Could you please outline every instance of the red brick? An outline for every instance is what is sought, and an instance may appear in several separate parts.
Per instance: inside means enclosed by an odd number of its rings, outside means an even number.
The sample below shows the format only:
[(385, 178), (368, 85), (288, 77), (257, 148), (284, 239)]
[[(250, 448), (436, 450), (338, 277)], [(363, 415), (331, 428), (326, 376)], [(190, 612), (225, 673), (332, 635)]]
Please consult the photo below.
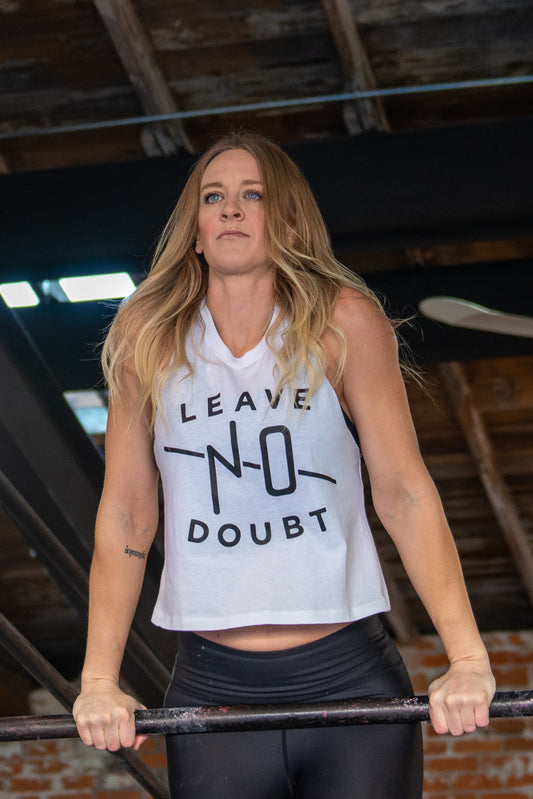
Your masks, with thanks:
[(529, 672), (527, 666), (517, 666), (513, 668), (498, 668), (497, 666), (492, 670), (499, 690), (512, 689), (524, 689), (528, 686), (529, 678)]
[(425, 755), (434, 754), (444, 754), (448, 749), (448, 745), (445, 739), (441, 739), (439, 740), (434, 740), (426, 741), (424, 745), (424, 751)]
[(24, 764), (23, 760), (17, 755), (10, 757), (9, 760), (5, 759), (0, 760), (0, 777), (4, 777), (4, 778), (16, 776), (18, 774), (20, 774), (23, 768)]
[(424, 731), (426, 735), (429, 739), (448, 740), (448, 736), (437, 733), (435, 731), (431, 724), (424, 725)]
[(24, 793), (23, 798), (21, 799), (42, 799), (42, 796), (40, 795), (34, 794), (30, 794)]
[(491, 776), (480, 774), (463, 774), (458, 776), (453, 775), (452, 783), (454, 790), (484, 790), (493, 788), (493, 789), (502, 787), (500, 777), (495, 775)]
[(428, 668), (440, 668), (447, 669), (449, 666), (449, 662), (447, 656), (443, 653), (439, 653), (432, 655), (424, 655), (421, 659), (421, 664)]
[(145, 764), (150, 768), (166, 768), (167, 764), (167, 759), (165, 753), (148, 753), (142, 755), (142, 759)]
[[(50, 795), (46, 799), (93, 799), (92, 793), (88, 792), (78, 793), (80, 792), (70, 793), (65, 793), (61, 792), (63, 793)], [(21, 799), (27, 799), (27, 797), (21, 797)], [(37, 799), (42, 799), (42, 797), (38, 797)]]
[(15, 777), (10, 780), (10, 785), (12, 794), (24, 792), (37, 791), (44, 791), (50, 789), (51, 785), (51, 780), (47, 779), (29, 778), (19, 777)]
[(498, 752), (502, 750), (503, 746), (502, 741), (497, 738), (489, 738), (485, 737), (482, 739), (478, 738), (462, 737), (453, 740), (453, 750), (457, 753), (479, 753)]
[(517, 737), (507, 738), (503, 741), (503, 746), (504, 750), (509, 751), (533, 751), (533, 738)]
[(427, 771), (446, 771), (449, 773), (465, 772), (476, 771), (478, 767), (478, 760), (474, 757), (465, 757), (461, 758), (457, 757), (445, 757), (441, 758), (426, 758), (425, 767)]
[(117, 790), (110, 790), (98, 791), (96, 794), (95, 799), (141, 799), (141, 795), (140, 791), (136, 790), (124, 790), (121, 789)]
[(59, 774), (69, 768), (68, 764), (63, 761), (57, 759), (57, 758), (44, 757), (39, 760), (32, 759), (31, 764), (33, 772), (41, 774)]
[(420, 673), (410, 672), (410, 676), (414, 692), (423, 694), (427, 693), (428, 685), (428, 676), (424, 673)]
[(55, 740), (37, 741), (29, 741), (25, 743), (24, 753), (24, 757), (43, 757), (51, 755), (57, 755), (58, 751), (58, 742)]
[(76, 774), (71, 776), (65, 775), (62, 779), (62, 783), (65, 788), (69, 790), (82, 789), (91, 789), (93, 786), (95, 781), (95, 777), (91, 775), (84, 775)]
[(531, 799), (531, 794), (518, 793), (514, 791), (510, 792), (505, 791), (503, 792), (491, 793), (483, 794), (480, 799)]
[(519, 646), (528, 645), (526, 641), (524, 641), (524, 637), (519, 633), (509, 633), (509, 643), (514, 646)]
[(419, 637), (409, 646), (417, 650), (435, 650), (435, 643), (436, 639), (431, 640), (423, 637)]
[(494, 721), (488, 729), (488, 733), (501, 735), (523, 733), (526, 728), (526, 724), (524, 720), (520, 718), (503, 718)]
[(497, 665), (520, 664), (530, 665), (532, 658), (532, 652), (527, 652), (523, 654), (513, 651), (504, 650), (490, 653), (490, 660), (493, 667)]
[(478, 795), (470, 793), (464, 793), (454, 793), (452, 798), (449, 793), (443, 794), (432, 794), (430, 799), (478, 799)]
[(525, 774), (519, 777), (511, 774), (507, 780), (507, 786), (510, 787), (524, 786), (529, 785), (533, 785), (533, 773), (531, 774)]
[(428, 792), (435, 791), (447, 791), (449, 785), (449, 781), (441, 776), (425, 775), (424, 780), (424, 795)]

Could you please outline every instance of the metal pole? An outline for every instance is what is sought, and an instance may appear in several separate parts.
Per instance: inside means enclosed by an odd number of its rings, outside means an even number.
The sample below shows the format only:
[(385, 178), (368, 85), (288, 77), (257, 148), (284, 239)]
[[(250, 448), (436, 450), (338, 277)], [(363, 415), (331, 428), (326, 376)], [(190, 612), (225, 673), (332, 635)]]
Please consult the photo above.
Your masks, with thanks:
[[(427, 695), (402, 698), (367, 698), (319, 703), (266, 705), (217, 706), (182, 708), (166, 708), (136, 711), (136, 729), (138, 734), (180, 734), (303, 728), (369, 724), (411, 723), (429, 720), (429, 705)], [(0, 741), (64, 738), (72, 738), (77, 736), (76, 726), (71, 716), (28, 716), (0, 718)], [(490, 718), (533, 716), (533, 691), (497, 692), (490, 707)]]
[(481, 88), (502, 87), (529, 84), (533, 82), (533, 75), (527, 75), (429, 84), (345, 92), (305, 97), (195, 109), (162, 114), (141, 116), (41, 128), (26, 128), (0, 133), (0, 140), (18, 139), (29, 137), (87, 131), (164, 122), (202, 117), (206, 116), (300, 107), (318, 104), (332, 103), (427, 93), (454, 91)]
[[(12, 624), (0, 612), (0, 643), (24, 666), (27, 671), (65, 707), (70, 709), (77, 695), (75, 690)], [(168, 790), (133, 751), (125, 749), (112, 753), (142, 786), (156, 799), (169, 799)], [(41, 726), (38, 716), (16, 717), (5, 719), (9, 725), (18, 718), (19, 722), (13, 729), (20, 729), (20, 720), (25, 718), (27, 729), (35, 729), (36, 735), (16, 735), (2, 738), (0, 732), (0, 740), (8, 741), (53, 738), (74, 738), (78, 736), (72, 715), (64, 716), (43, 717), (52, 720), (52, 726), (55, 719), (69, 720), (70, 735), (48, 735), (39, 733)], [(0, 719), (0, 726), (5, 733), (7, 730)], [(44, 730), (50, 729), (49, 724), (45, 723)]]

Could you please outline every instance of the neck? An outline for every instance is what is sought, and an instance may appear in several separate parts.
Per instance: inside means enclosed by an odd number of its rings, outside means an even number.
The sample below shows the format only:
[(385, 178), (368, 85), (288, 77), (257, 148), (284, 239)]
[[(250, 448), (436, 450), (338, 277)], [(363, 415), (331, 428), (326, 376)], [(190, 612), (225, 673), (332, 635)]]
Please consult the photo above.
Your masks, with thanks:
[(221, 338), (235, 356), (239, 357), (254, 347), (263, 337), (271, 320), (274, 307), (274, 296), (272, 276), (262, 279), (247, 280), (242, 276), (222, 281), (210, 279), (206, 299), (206, 303)]

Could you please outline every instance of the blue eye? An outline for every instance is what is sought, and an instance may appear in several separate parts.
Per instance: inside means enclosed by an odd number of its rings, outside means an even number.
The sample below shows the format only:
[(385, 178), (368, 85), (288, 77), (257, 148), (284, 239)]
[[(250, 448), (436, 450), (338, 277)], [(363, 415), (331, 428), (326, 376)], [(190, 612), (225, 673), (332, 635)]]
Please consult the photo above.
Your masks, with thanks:
[(217, 202), (221, 199), (221, 195), (219, 193), (215, 192), (210, 192), (204, 196), (204, 202), (207, 204), (212, 204)]
[(263, 200), (262, 196), (258, 191), (254, 190), (251, 190), (247, 191), (246, 196), (248, 199), (259, 200)]

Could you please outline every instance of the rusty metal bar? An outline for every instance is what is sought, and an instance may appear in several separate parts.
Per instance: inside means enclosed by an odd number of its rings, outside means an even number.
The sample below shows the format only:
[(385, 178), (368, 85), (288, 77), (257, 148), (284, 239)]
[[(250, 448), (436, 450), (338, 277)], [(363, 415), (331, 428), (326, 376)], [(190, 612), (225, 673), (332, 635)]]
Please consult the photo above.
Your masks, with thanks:
[[(402, 698), (368, 698), (318, 703), (197, 707), (142, 710), (136, 712), (136, 729), (138, 734), (179, 734), (302, 728), (370, 724), (411, 723), (429, 720), (429, 705), (427, 695)], [(77, 738), (76, 726), (71, 716), (25, 716), (0, 718), (0, 741), (63, 738)], [(490, 708), (491, 719), (510, 717), (533, 716), (533, 691), (497, 692)]]
[[(77, 694), (75, 690), (15, 627), (0, 612), (0, 642), (42, 686), (46, 688), (64, 707), (70, 710)], [(59, 716), (43, 717), (57, 719), (68, 719), (70, 723), (69, 727), (71, 735), (48, 735), (38, 733), (42, 725), (38, 716), (14, 717), (3, 720), (8, 722), (5, 728), (0, 718), (0, 741), (25, 740), (64, 737), (73, 738), (78, 736), (72, 716)], [(139, 783), (156, 799), (169, 799), (168, 789), (156, 778), (152, 772), (133, 751), (123, 749), (113, 754)], [(37, 734), (29, 735), (17, 734), (13, 737), (1, 737), (3, 732), (8, 735), (7, 727), (20, 730), (22, 724), (28, 730), (33, 729)], [(44, 730), (49, 729), (48, 723), (44, 723)]]

